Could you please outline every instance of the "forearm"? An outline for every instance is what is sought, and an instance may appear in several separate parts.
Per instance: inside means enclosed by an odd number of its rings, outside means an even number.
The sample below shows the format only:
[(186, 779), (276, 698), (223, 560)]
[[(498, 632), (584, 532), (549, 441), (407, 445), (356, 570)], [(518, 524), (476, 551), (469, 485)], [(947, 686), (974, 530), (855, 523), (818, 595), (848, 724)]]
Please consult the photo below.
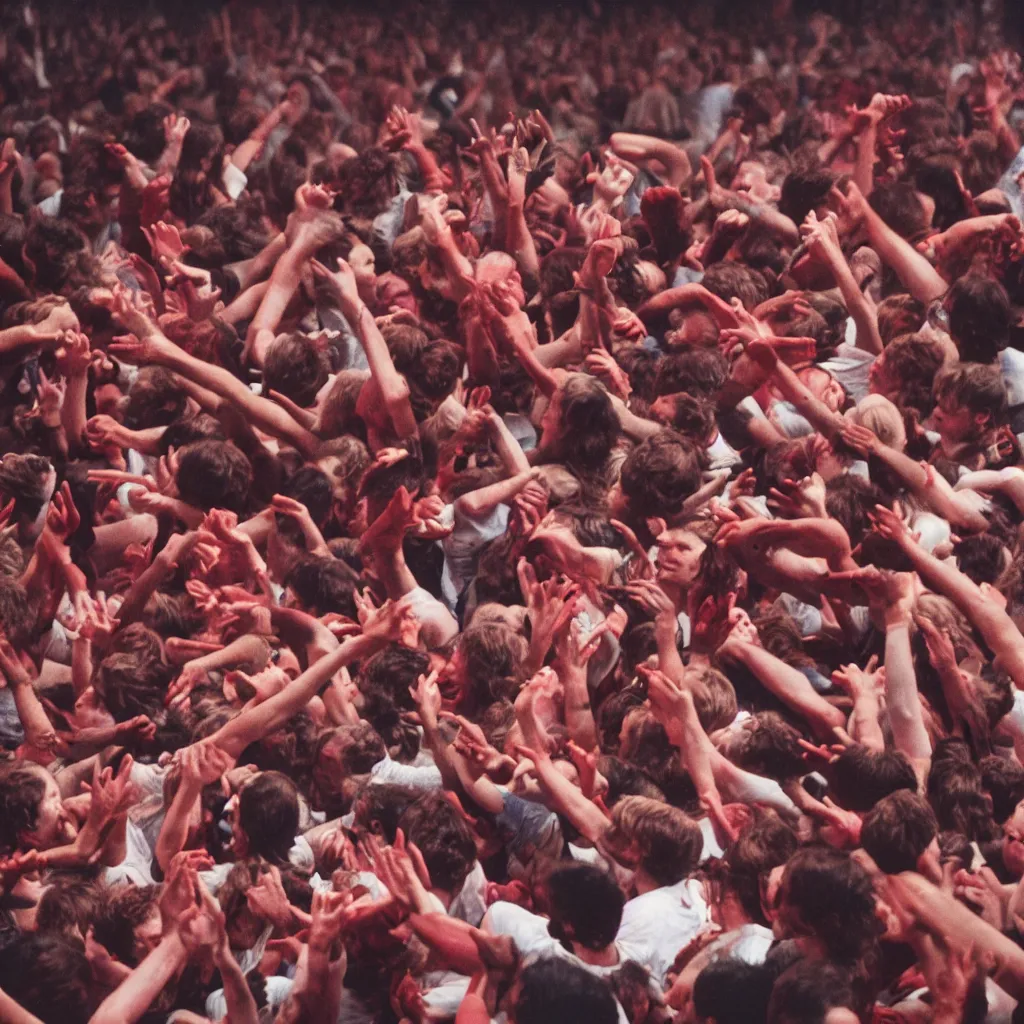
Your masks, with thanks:
[(814, 428), (829, 438), (834, 437), (838, 434), (844, 421), (840, 415), (834, 412), (814, 395), (803, 383), (792, 369), (780, 360), (777, 360), (773, 374), (775, 380), (786, 399), (792, 403), (798, 412), (808, 420)]
[[(273, 268), (268, 286), (247, 333), (248, 339), (253, 339), (262, 332), (275, 333), (287, 308), (300, 284), (302, 267), (308, 257), (306, 253), (292, 246), (286, 250)], [(256, 363), (261, 366), (266, 354), (265, 348), (261, 344), (258, 351), (254, 348), (252, 354)]]
[(397, 435), (401, 438), (415, 437), (418, 433), (418, 428), (409, 399), (409, 386), (394, 366), (390, 352), (372, 314), (359, 299), (356, 303), (345, 303), (341, 311), (359, 338), (368, 362), (372, 377), (378, 388)]
[(202, 789), (201, 785), (194, 785), (191, 779), (183, 778), (168, 810), (157, 839), (154, 854), (162, 872), (166, 874), (175, 855), (185, 849), (188, 837), (190, 820), (193, 809), (201, 797)]
[(270, 652), (269, 645), (265, 638), (253, 634), (239, 637), (223, 648), (192, 660), (189, 664), (199, 667), (205, 671), (243, 666), (252, 674), (265, 668), (269, 661)]
[(456, 499), (455, 506), (457, 512), (470, 519), (478, 519), (490, 514), (498, 505), (510, 502), (534, 476), (531, 469), (514, 476), (474, 490)]
[(167, 562), (166, 558), (157, 555), (149, 566), (132, 584), (118, 612), (119, 628), (123, 628), (140, 618), (149, 599), (173, 572), (175, 567)]
[(288, 248), (285, 232), (280, 232), (252, 259), (229, 265), (226, 269), (230, 270), (238, 278), (243, 294), (254, 287), (257, 282), (268, 284), (262, 280), (269, 275), (278, 261), (282, 258)]
[(763, 648), (749, 643), (732, 642), (728, 644), (728, 651), (731, 656), (747, 667), (766, 689), (792, 710), (808, 721), (819, 737), (830, 740), (834, 737), (834, 728), (845, 725), (845, 716), (821, 696), (812, 686), (803, 673), (782, 661)]
[(423, 181), (423, 191), (428, 193), (442, 191), (445, 186), (445, 180), (434, 155), (426, 146), (413, 144), (407, 147), (408, 152), (413, 156)]
[(87, 419), (86, 403), (88, 390), (88, 379), (87, 372), (74, 372), (67, 378), (67, 389), (61, 411), (61, 419), (69, 445), (77, 449), (83, 444)]
[(912, 245), (890, 228), (874, 211), (869, 209), (866, 218), (866, 225), (870, 241), (882, 260), (895, 272), (912, 296), (925, 304), (929, 304), (945, 295), (948, 285), (926, 258), (915, 250)]
[(507, 214), (507, 233), (506, 242), (507, 250), (515, 259), (521, 275), (525, 281), (537, 283), (539, 276), (539, 259), (534, 240), (528, 228), (523, 205), (517, 203), (508, 205)]
[(877, 315), (858, 286), (847, 261), (841, 250), (837, 249), (830, 253), (829, 264), (838, 285), (848, 312), (854, 321), (856, 328), (856, 347), (876, 354), (882, 352), (883, 344), (878, 328)]
[(865, 197), (869, 196), (873, 190), (874, 184), (874, 168), (876, 160), (877, 126), (873, 123), (858, 136), (856, 142), (856, 155), (853, 173), (853, 180)]
[(596, 805), (583, 794), (578, 788), (556, 770), (549, 757), (542, 755), (536, 765), (538, 780), (559, 812), (564, 814), (580, 833), (596, 845), (610, 826), (610, 822)]
[(501, 416), (495, 413), (489, 420), (490, 432), (498, 457), (502, 464), (506, 473), (512, 476), (530, 472), (530, 464), (519, 442), (509, 430)]
[(592, 709), (586, 669), (578, 666), (569, 667), (563, 664), (559, 668), (559, 677), (563, 683), (565, 694), (564, 709), (566, 726), (570, 739), (584, 750), (598, 750), (598, 736)]
[(892, 730), (895, 747), (913, 761), (923, 760), (931, 757), (931, 744), (925, 728), (914, 668), (909, 636), (909, 622), (904, 620), (887, 622), (885, 650), (885, 684), (888, 714)]
[(369, 656), (380, 645), (375, 639), (357, 636), (346, 639), (335, 651), (321, 659), (274, 696), (253, 708), (249, 709), (227, 723), (212, 737), (212, 741), (236, 759), (246, 747), (277, 729), (303, 708), (319, 690), (339, 669), (355, 660)]
[(231, 163), (241, 171), (245, 172), (250, 164), (262, 151), (265, 146), (270, 135), (280, 122), (282, 118), (282, 111), (280, 107), (275, 107), (260, 123), (250, 136), (235, 149), (231, 156)]
[(7, 994), (0, 989), (0, 1019), (7, 1024), (43, 1024), (45, 1023), (28, 1011)]
[(642, 441), (661, 432), (664, 428), (661, 424), (653, 420), (638, 416), (630, 410), (626, 404), (618, 395), (609, 395), (611, 400), (622, 430), (630, 439), (637, 441)]
[(187, 957), (183, 946), (176, 933), (162, 939), (160, 943), (113, 993), (104, 1000), (91, 1019), (89, 1024), (132, 1024), (145, 1014), (156, 997), (185, 964)]
[(215, 955), (214, 962), (220, 973), (223, 986), (227, 1012), (226, 1019), (233, 1024), (259, 1024), (259, 1015), (255, 1000), (250, 990), (240, 966), (228, 949)]

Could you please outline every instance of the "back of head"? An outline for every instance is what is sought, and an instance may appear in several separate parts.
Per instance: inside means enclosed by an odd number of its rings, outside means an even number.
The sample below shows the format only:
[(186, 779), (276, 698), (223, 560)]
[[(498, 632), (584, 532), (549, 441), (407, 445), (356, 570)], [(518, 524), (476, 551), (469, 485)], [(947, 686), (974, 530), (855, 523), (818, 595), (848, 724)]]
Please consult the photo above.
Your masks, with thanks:
[(408, 841), (416, 845), (422, 854), (433, 886), (454, 894), (460, 889), (476, 859), (476, 847), (473, 835), (466, 822), (441, 791), (428, 791), (404, 812), (399, 822)]
[(247, 457), (231, 441), (203, 440), (187, 446), (179, 454), (179, 467), (176, 479), (182, 499), (187, 503), (205, 511), (216, 507), (242, 513), (248, 504), (252, 479), (252, 467)]
[(548, 929), (558, 938), (573, 940), (588, 950), (601, 951), (614, 942), (621, 924), (624, 900), (621, 890), (611, 875), (596, 866), (579, 863), (557, 868), (548, 879), (548, 892), (551, 922)]
[(694, 983), (692, 996), (694, 1009), (699, 1020), (713, 1018), (716, 1024), (747, 1024), (764, 1021), (772, 991), (774, 975), (765, 965), (750, 964), (731, 956), (713, 960), (700, 972)]
[(623, 494), (628, 499), (632, 515), (639, 519), (651, 517), (673, 518), (679, 514), (683, 502), (699, 488), (701, 480), (701, 466), (698, 450), (690, 441), (675, 432), (664, 430), (635, 446), (621, 467), (620, 482)]
[(699, 826), (683, 811), (665, 803), (640, 796), (622, 798), (613, 808), (611, 844), (618, 840), (639, 850), (638, 868), (644, 872), (659, 886), (672, 886), (686, 878), (696, 869), (703, 847), (703, 837)]
[(320, 389), (326, 384), (328, 378), (327, 361), (315, 342), (300, 333), (281, 334), (274, 340), (266, 353), (263, 370), (263, 382), (266, 390), (279, 392), (301, 407), (312, 407)]
[(86, 1024), (90, 1017), (91, 971), (83, 949), (61, 937), (26, 934), (4, 948), (0, 958), (0, 989), (28, 1012), (43, 1021), (67, 1024)]
[(1006, 291), (1000, 283), (992, 278), (978, 273), (971, 273), (961, 277), (954, 282), (943, 302), (949, 317), (949, 329), (964, 362), (991, 363), (996, 359), (1000, 350), (1008, 343), (1010, 329), (1014, 322), (1014, 316)]
[(831, 1009), (852, 1006), (853, 996), (849, 976), (836, 966), (819, 960), (799, 962), (785, 971), (776, 981), (769, 1001), (767, 1019), (768, 1024), (824, 1024)]
[(559, 957), (537, 960), (522, 971), (519, 978), (519, 989), (514, 1012), (515, 1024), (616, 1024), (618, 1017), (616, 1001), (608, 984), (585, 969)]
[(864, 819), (861, 834), (862, 846), (886, 874), (917, 870), (918, 860), (938, 834), (938, 823), (928, 803), (920, 796), (908, 790), (901, 790), (886, 797), (878, 803)]
[(239, 798), (239, 822), (247, 838), (248, 856), (262, 856), (274, 863), (285, 863), (299, 826), (299, 810), (298, 793), (292, 780), (278, 772), (261, 772), (243, 789)]
[(905, 756), (895, 751), (873, 751), (860, 744), (844, 749), (833, 767), (833, 784), (835, 799), (841, 806), (854, 811), (867, 812), (886, 796), (899, 790), (916, 791), (918, 783), (913, 767)]

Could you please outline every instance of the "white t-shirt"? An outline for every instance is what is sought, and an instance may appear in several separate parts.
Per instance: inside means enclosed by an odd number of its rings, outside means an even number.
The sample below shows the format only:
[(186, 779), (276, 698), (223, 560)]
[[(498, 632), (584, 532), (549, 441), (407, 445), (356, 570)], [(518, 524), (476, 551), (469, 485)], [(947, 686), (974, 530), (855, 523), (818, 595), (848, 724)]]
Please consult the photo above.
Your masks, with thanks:
[(422, 587), (416, 587), (401, 597), (397, 603), (400, 608), (411, 608), (421, 624), (421, 639), (428, 648), (442, 647), (459, 632), (459, 624), (447, 607)]
[(672, 886), (665, 886), (636, 897), (626, 902), (617, 939), (629, 947), (636, 947), (645, 951), (641, 963), (649, 968), (655, 980), (662, 986), (678, 954), (697, 934), (710, 919), (710, 910), (704, 899), (701, 884), (694, 879), (686, 879)]

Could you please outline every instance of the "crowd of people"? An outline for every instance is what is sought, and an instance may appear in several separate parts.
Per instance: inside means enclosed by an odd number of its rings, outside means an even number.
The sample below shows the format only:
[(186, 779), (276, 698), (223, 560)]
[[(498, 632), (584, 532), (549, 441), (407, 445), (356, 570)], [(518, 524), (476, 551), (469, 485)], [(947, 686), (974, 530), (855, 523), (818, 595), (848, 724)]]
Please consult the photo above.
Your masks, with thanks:
[(250, 1023), (803, 1024), (1024, 1022), (1024, 150), (1024, 77), (1001, 3), (902, 0), (809, 14), (791, 4), (526, 7), (446, 1), (374, 10), (333, 5), (4, 5), (0, 17), (0, 1014), (2, 1024)]

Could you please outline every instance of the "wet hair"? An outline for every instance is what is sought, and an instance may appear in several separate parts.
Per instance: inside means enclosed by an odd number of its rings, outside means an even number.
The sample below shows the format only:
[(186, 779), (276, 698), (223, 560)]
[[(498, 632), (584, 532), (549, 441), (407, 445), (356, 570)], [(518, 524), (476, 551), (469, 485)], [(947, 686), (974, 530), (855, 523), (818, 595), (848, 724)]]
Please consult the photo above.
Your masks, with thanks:
[(907, 790), (902, 790), (883, 798), (865, 817), (861, 833), (861, 845), (886, 874), (917, 870), (918, 860), (938, 833), (938, 823), (928, 803), (920, 796)]

